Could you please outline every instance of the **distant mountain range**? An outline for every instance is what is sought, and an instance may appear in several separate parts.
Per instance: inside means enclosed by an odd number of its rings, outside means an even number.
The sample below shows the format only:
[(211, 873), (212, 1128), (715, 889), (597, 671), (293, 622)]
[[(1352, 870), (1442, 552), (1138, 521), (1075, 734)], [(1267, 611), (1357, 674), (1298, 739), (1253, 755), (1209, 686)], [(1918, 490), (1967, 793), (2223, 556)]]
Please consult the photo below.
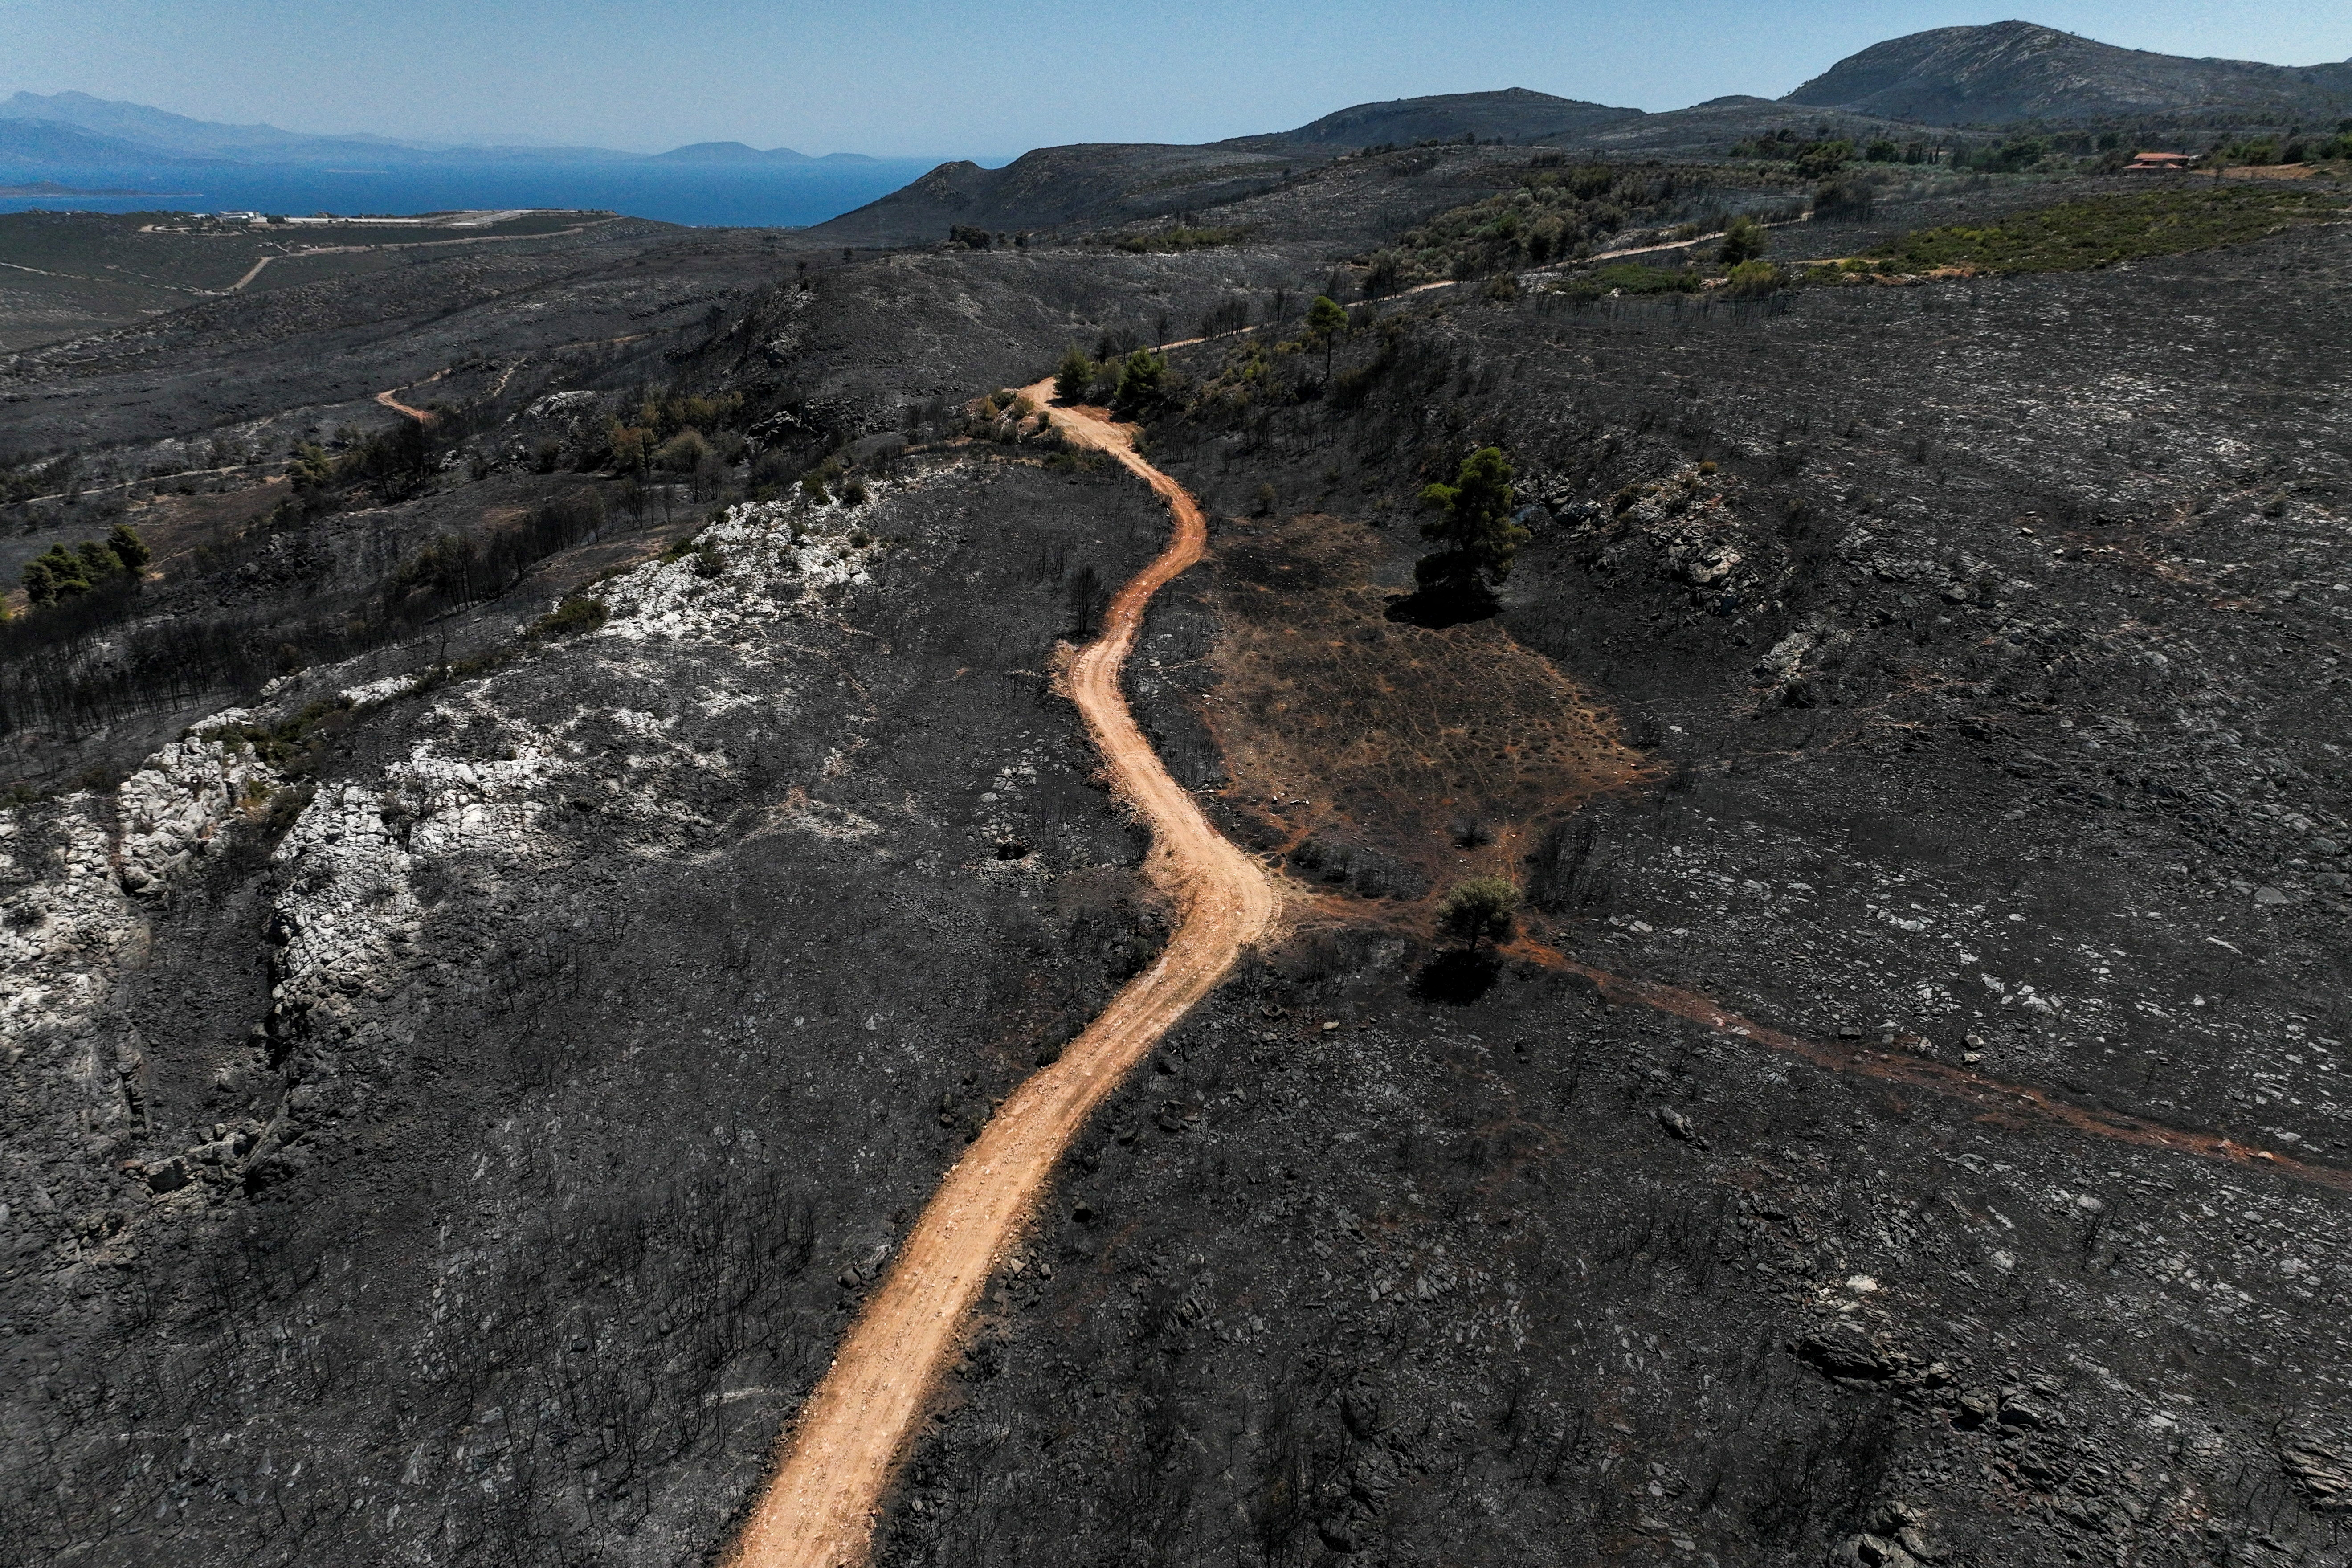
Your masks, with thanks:
[(741, 142), (729, 141), (693, 143), (652, 156), (658, 161), (714, 164), (732, 163), (830, 164), (871, 164), (881, 161), (863, 154), (839, 153), (814, 157), (787, 147), (761, 151)]
[(1591, 155), (1675, 157), (1718, 155), (1738, 142), (1774, 132), (1895, 141), (1996, 135), (2020, 125), (2112, 121), (2156, 136), (2231, 126), (2330, 124), (2352, 112), (2352, 62), (2296, 68), (2238, 61), (2190, 59), (2117, 47), (2035, 25), (2017, 21), (1932, 30), (1888, 41), (1848, 58), (1780, 100), (1736, 95), (1660, 114), (1515, 89), (1382, 101), (1348, 107), (1295, 129), (1197, 145), (1094, 143), (1037, 149), (999, 170), (951, 162), (878, 201), (821, 225), (814, 233), (845, 243), (893, 246), (943, 237), (951, 224), (995, 231), (1127, 220), (1217, 205), (1343, 153), (1365, 147), (1469, 140), (1554, 147)]
[(703, 142), (652, 155), (585, 146), (444, 143), (403, 141), (371, 135), (320, 136), (289, 132), (265, 124), (236, 125), (201, 121), (150, 107), (102, 99), (77, 91), (41, 95), (20, 91), (0, 102), (0, 171), (163, 169), (229, 165), (391, 167), (457, 163), (628, 163), (660, 161), (716, 164), (839, 166), (879, 162), (861, 154), (835, 153), (816, 159), (786, 147), (763, 152), (736, 142)]

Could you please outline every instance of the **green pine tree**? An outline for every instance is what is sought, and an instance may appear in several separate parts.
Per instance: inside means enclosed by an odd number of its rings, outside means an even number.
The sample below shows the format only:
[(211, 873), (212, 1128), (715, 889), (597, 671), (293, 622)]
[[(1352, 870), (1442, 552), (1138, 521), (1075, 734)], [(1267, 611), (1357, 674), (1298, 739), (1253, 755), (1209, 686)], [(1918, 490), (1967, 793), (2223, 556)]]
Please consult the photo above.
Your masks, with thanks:
[(1499, 447), (1488, 446), (1463, 459), (1454, 484), (1433, 483), (1423, 489), (1420, 500), (1436, 513), (1422, 525), (1423, 537), (1441, 546), (1416, 564), (1415, 576), (1424, 591), (1439, 597), (1473, 600), (1491, 597), (1491, 589), (1507, 577), (1517, 548), (1530, 536), (1513, 521), (1513, 468)]
[(116, 523), (108, 534), (107, 544), (126, 570), (135, 574), (142, 572), (152, 560), (152, 551), (143, 542), (138, 532), (126, 523)]
[(1308, 342), (1323, 349), (1326, 358), (1326, 383), (1329, 380), (1333, 351), (1338, 337), (1349, 325), (1345, 310), (1328, 295), (1318, 295), (1308, 309), (1306, 324), (1306, 335)]

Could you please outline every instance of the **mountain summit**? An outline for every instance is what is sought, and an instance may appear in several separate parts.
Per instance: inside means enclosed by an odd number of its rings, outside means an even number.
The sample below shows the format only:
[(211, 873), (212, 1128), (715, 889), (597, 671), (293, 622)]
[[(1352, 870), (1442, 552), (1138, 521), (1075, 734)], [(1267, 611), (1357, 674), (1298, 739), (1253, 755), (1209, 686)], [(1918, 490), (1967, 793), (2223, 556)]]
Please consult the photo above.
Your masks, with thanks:
[(1377, 144), (1461, 140), (1465, 137), (1527, 144), (1603, 124), (1643, 118), (1643, 110), (1562, 98), (1519, 87), (1497, 90), (1435, 95), (1360, 104), (1342, 109), (1290, 131), (1231, 139), (1221, 144), (1266, 152), (1291, 149), (1339, 150)]
[(2064, 121), (2127, 115), (2225, 115), (2268, 119), (2315, 119), (2352, 112), (2352, 61), (2297, 68), (2226, 59), (2198, 59), (2124, 48), (2021, 20), (1930, 30), (1883, 42), (1843, 59), (1780, 100), (1792, 105), (1829, 108), (1932, 124), (1988, 124), (2026, 120)]

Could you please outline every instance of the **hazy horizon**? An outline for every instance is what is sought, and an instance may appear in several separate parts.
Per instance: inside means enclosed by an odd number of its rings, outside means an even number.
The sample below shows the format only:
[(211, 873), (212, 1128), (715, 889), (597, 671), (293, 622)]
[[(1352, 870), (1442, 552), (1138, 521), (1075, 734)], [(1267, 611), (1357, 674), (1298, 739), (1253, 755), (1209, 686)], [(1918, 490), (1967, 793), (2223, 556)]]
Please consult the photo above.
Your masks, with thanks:
[(325, 135), (370, 134), (410, 141), (593, 146), (645, 153), (706, 141), (892, 158), (1008, 157), (1033, 147), (1087, 141), (1202, 142), (1291, 127), (1354, 102), (1511, 87), (1659, 111), (1735, 92), (1777, 97), (1870, 43), (1927, 28), (2023, 18), (2126, 47), (2304, 66), (2352, 58), (2352, 6), (2326, 18), (2254, 4), (2155, 0), (2126, 16), (2085, 0), (2023, 7), (1891, 0), (1836, 6), (1811, 0), (1769, 16), (1721, 0), (1627, 0), (1612, 6), (1473, 0), (1435, 9), (1385, 0), (1342, 7), (1324, 0), (1279, 11), (1213, 0), (1173, 15), (1071, 13), (1046, 18), (938, 1), (757, 7), (734, 0), (685, 0), (667, 7), (547, 0), (419, 0), (401, 9), (333, 15), (288, 0), (261, 0), (226, 16), (194, 0), (23, 0), (11, 22), (16, 43), (0, 71), (0, 94), (77, 90), (205, 120)]

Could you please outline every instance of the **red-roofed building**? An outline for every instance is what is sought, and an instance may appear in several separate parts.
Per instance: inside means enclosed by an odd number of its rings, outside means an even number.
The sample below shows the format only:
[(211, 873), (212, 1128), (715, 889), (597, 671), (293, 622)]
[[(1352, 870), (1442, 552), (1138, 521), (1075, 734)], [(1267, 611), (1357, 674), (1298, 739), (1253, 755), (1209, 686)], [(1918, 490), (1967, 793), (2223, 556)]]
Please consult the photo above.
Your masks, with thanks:
[(2164, 152), (2139, 152), (2124, 172), (2182, 172), (2187, 170), (2190, 162), (2189, 154)]

